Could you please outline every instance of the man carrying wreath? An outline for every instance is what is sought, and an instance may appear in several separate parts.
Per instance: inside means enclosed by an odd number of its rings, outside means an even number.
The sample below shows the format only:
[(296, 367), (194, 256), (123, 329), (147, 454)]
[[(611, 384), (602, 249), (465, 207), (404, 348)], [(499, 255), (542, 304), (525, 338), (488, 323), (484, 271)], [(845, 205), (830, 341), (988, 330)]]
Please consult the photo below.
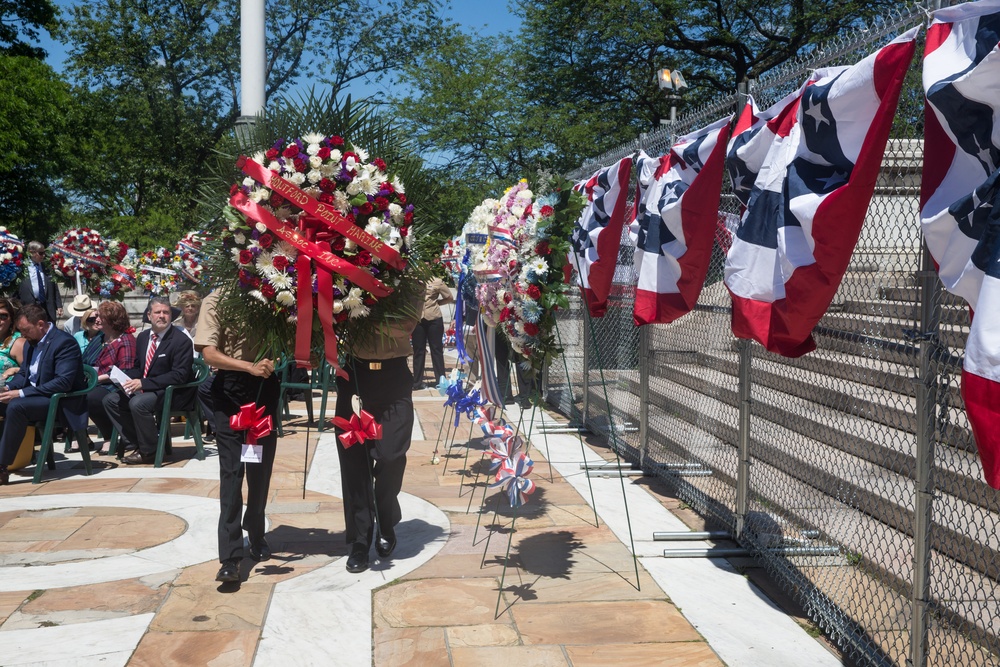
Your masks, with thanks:
[[(255, 561), (270, 560), (271, 552), (265, 537), (265, 511), (276, 448), (277, 438), (273, 430), (256, 441), (262, 448), (261, 462), (245, 463), (241, 460), (242, 445), (247, 441), (243, 432), (232, 429), (230, 418), (241, 411), (241, 407), (249, 404), (264, 408), (264, 416), (270, 416), (272, 421), (277, 419), (279, 382), (274, 372), (274, 361), (264, 357), (259, 340), (250, 340), (244, 332), (248, 328), (239, 322), (221, 318), (218, 307), (219, 292), (213, 292), (202, 303), (194, 343), (196, 350), (202, 353), (207, 364), (219, 370), (212, 384), (212, 392), (220, 470), (220, 515), (218, 527), (219, 558), (221, 565), (215, 581), (237, 583), (240, 579), (239, 565), (244, 555), (243, 531), (247, 530), (250, 556)], [(248, 492), (244, 512), (242, 491), (244, 476), (247, 482)]]

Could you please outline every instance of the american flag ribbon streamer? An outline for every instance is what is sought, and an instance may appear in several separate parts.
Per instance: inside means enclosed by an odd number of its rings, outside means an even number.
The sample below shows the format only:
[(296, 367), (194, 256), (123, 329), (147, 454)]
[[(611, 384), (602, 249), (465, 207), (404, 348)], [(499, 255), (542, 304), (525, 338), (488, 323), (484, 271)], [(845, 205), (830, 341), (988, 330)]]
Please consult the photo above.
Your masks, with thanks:
[(927, 102), (926, 109), (921, 210), (922, 232), (945, 289), (967, 300), (973, 316), (965, 351), (962, 379), (962, 395), (984, 471), (985, 480), (991, 487), (1000, 489), (1000, 297), (1000, 150), (994, 140), (1000, 127), (1000, 0), (984, 0), (935, 11), (928, 33), (922, 75)]
[(671, 322), (691, 311), (696, 304), (707, 274), (717, 229), (726, 144), (732, 117), (726, 117), (678, 139), (667, 155), (655, 159), (641, 152), (637, 160), (639, 186), (635, 219), (630, 225), (630, 236), (635, 246), (634, 262), (638, 275), (633, 318), (636, 325)]
[(476, 333), (478, 345), (479, 365), (482, 384), (480, 389), (482, 397), (488, 402), (500, 408), (504, 405), (496, 374), (495, 355), (495, 329), (486, 325), (480, 313), (476, 321)]
[(573, 187), (582, 194), (587, 202), (572, 235), (572, 250), (568, 259), (569, 265), (577, 269), (577, 278), (590, 314), (595, 317), (603, 316), (607, 309), (607, 302), (618, 258), (626, 214), (628, 189), (632, 165), (631, 158), (624, 158), (613, 165), (601, 169), (588, 179), (578, 183)]
[(853, 66), (818, 68), (794, 95), (754, 119), (754, 111), (744, 112), (728, 151), (729, 172), (739, 179), (738, 195), (751, 183), (746, 208), (727, 256), (724, 280), (733, 300), (732, 327), (735, 337), (757, 340), (770, 351), (793, 358), (816, 349), (811, 331), (826, 311), (841, 282), (858, 239), (874, 189), (906, 70), (913, 56), (918, 28), (913, 28)]

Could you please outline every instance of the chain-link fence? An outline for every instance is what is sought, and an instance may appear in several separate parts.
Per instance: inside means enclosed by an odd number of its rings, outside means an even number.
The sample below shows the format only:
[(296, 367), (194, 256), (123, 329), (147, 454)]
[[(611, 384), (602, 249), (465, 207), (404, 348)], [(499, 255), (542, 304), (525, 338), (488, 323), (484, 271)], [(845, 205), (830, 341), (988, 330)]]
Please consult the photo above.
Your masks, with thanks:
[[(667, 481), (680, 497), (752, 551), (854, 663), (869, 665), (1000, 665), (1000, 615), (998, 609), (1000, 496), (984, 483), (959, 388), (964, 343), (970, 326), (963, 302), (943, 292), (923, 249), (919, 229), (918, 196), (922, 158), (922, 99), (917, 51), (860, 241), (832, 306), (813, 332), (819, 349), (797, 360), (781, 357), (732, 336), (730, 299), (723, 283), (724, 250), (718, 246), (696, 309), (672, 324), (635, 328), (631, 318), (635, 292), (631, 240), (623, 234), (618, 275), (606, 316), (591, 320), (578, 300), (559, 322), (568, 356), (548, 371), (549, 402), (606, 439), (620, 454)], [(795, 89), (815, 67), (855, 63), (924, 18), (918, 8), (906, 9), (749, 86), (761, 109)], [(573, 177), (582, 177), (642, 149), (653, 156), (667, 152), (672, 139), (738, 110), (742, 97), (732, 96), (681, 117), (675, 125), (646, 135), (583, 166)], [(720, 217), (739, 215), (738, 203), (724, 184)]]

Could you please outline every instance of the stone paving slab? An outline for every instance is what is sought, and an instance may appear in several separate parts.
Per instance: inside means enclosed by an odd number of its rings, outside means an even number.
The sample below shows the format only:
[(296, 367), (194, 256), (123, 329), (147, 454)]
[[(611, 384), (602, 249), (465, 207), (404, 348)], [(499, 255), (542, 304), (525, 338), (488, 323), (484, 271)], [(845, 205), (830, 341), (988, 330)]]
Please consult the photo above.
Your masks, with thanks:
[[(0, 490), (0, 635), (7, 650), (2, 664), (186, 665), (363, 664), (461, 667), (488, 664), (721, 666), (723, 660), (630, 552), (623, 528), (596, 519), (578, 475), (545, 460), (545, 448), (532, 450), (538, 491), (515, 514), (487, 488), (481, 442), (463, 443), (469, 427), (462, 425), (455, 447), (439, 447), (439, 461), (432, 464), (443, 407), (435, 391), (426, 389), (414, 398), (423, 439), (412, 443), (404, 486), (404, 516), (395, 557), (357, 576), (344, 572), (345, 545), (338, 465), (332, 433), (306, 429), (301, 416), (293, 419), (279, 445), (269, 507), (269, 539), (275, 558), (263, 564), (244, 559), (238, 587), (214, 583), (218, 486), (214, 446), (206, 445), (207, 460), (198, 462), (177, 431), (173, 455), (165, 468), (125, 467), (110, 457), (99, 457), (93, 476), (84, 477), (79, 455), (57, 453), (58, 469), (37, 486), (22, 474)], [(73, 562), (46, 562), (51, 576), (40, 577), (15, 562), (61, 552)], [(660, 512), (672, 499), (649, 496)], [(309, 475), (303, 492), (305, 452), (309, 452)]]

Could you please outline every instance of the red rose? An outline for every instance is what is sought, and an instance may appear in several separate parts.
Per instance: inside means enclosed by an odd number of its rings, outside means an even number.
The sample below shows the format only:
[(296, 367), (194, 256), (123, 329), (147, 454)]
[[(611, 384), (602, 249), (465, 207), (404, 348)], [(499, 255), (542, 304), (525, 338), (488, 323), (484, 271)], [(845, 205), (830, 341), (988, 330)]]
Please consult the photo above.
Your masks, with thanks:
[(508, 266), (509, 270), (513, 270), (516, 269), (517, 265), (517, 261), (515, 259), (511, 259), (510, 261), (509, 259)]
[(277, 193), (272, 193), (270, 197), (270, 203), (273, 207), (277, 208), (283, 205), (286, 201), (284, 197)]
[(276, 293), (275, 289), (270, 283), (265, 283), (261, 286), (260, 290), (263, 296), (268, 299), (273, 299)]
[(372, 259), (371, 254), (366, 250), (361, 250), (357, 256), (357, 264), (360, 266), (370, 266)]
[(328, 193), (321, 193), (318, 198), (318, 202), (319, 201), (325, 204), (329, 204), (331, 205), (335, 203), (335, 199), (334, 196)]
[(271, 247), (273, 243), (273, 237), (269, 234), (262, 234), (258, 240), (258, 242), (262, 248), (267, 249)]
[(363, 303), (367, 306), (371, 306), (375, 305), (377, 301), (374, 297), (369, 295), (363, 299)]
[(535, 336), (539, 333), (539, 329), (538, 325), (529, 322), (525, 322), (524, 327), (525, 333), (530, 336)]
[(346, 241), (342, 236), (332, 242), (331, 246), (333, 250), (338, 252), (343, 251), (345, 247)]
[(384, 197), (376, 197), (375, 204), (379, 211), (384, 211), (388, 209), (389, 203), (388, 199)]
[(399, 229), (400, 236), (404, 237), (404, 238), (408, 236), (409, 228), (404, 226)]
[(412, 211), (404, 214), (404, 224), (409, 225), (413, 223), (413, 215)]
[(334, 318), (335, 322), (341, 323), (347, 320), (348, 314), (346, 310), (335, 315)]
[(533, 208), (533, 204), (530, 204), (525, 210), (524, 217), (530, 217), (532, 214)]
[(405, 193), (398, 193), (399, 202), (404, 205), (407, 201), (407, 199)]
[(252, 287), (255, 288), (259, 288), (261, 285), (261, 278), (258, 276), (253, 276), (250, 282)]
[(240, 251), (239, 256), (239, 261), (241, 265), (250, 265), (253, 261), (253, 254), (248, 250), (245, 249)]
[(512, 299), (512, 297), (509, 293), (505, 293), (503, 299), (504, 303), (507, 304), (511, 303)]
[(530, 285), (527, 290), (527, 294), (531, 299), (536, 300), (540, 299), (541, 293), (539, 287), (536, 285)]
[(233, 184), (230, 189), (229, 192), (230, 196), (234, 195), (235, 193), (239, 191), (239, 185), (237, 184)]
[(343, 138), (337, 135), (329, 137), (329, 143), (333, 146), (337, 147), (338, 146), (343, 146), (345, 142)]
[(265, 156), (268, 161), (272, 161), (276, 159), (279, 154), (278, 150), (272, 147), (265, 152)]
[(317, 156), (324, 160), (329, 158), (331, 153), (330, 149), (325, 146), (321, 146), (317, 153)]
[(513, 316), (513, 311), (509, 308), (503, 308), (500, 313), (500, 321), (506, 321), (510, 320)]
[(287, 158), (294, 158), (299, 155), (299, 149), (297, 145), (291, 144), (282, 151), (282, 155)]
[(293, 160), (294, 167), (297, 172), (303, 173), (307, 171), (308, 167), (308, 161), (301, 159), (297, 158)]
[(386, 164), (384, 160), (380, 158), (375, 158), (372, 163), (381, 171), (386, 171)]
[(551, 253), (551, 249), (547, 240), (543, 240), (538, 243), (535, 248), (535, 252), (539, 255), (546, 256)]
[(541, 210), (541, 217), (548, 217), (553, 215), (554, 211), (553, 207), (549, 205), (544, 205)]
[(273, 259), (273, 265), (275, 269), (279, 271), (283, 271), (288, 265), (288, 260), (285, 256), (281, 255), (276, 255)]
[(384, 182), (380, 184), (379, 189), (380, 191), (384, 191), (388, 193), (394, 193), (395, 189), (390, 182)]
[(321, 191), (329, 193), (333, 192), (336, 188), (336, 183), (330, 179), (326, 178), (322, 178), (319, 183), (319, 187)]

